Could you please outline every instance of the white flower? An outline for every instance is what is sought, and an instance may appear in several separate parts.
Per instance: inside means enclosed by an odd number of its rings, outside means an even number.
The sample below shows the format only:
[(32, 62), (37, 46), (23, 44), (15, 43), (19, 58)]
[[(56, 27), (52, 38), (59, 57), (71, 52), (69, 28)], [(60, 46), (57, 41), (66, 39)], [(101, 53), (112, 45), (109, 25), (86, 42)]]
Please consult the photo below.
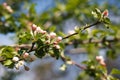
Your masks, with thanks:
[(17, 57), (13, 57), (12, 61), (13, 60), (15, 62), (19, 61), (19, 58)]
[(18, 68), (24, 66), (24, 61), (22, 60), (20, 61), (19, 62), (15, 64), (15, 68), (18, 69), (20, 69)]
[(24, 65), (24, 61), (22, 60), (18, 62), (19, 67), (20, 66), (23, 66)]

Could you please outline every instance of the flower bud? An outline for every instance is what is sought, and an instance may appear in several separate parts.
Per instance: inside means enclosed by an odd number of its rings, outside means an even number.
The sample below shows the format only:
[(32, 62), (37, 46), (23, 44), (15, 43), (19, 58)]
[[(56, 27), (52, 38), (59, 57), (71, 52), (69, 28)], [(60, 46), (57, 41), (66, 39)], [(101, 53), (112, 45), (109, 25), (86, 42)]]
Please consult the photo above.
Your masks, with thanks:
[(24, 69), (27, 71), (31, 70), (30, 69), (29, 67), (24, 65)]
[(13, 13), (13, 9), (5, 2), (2, 4), (3, 6), (8, 12)]
[(28, 54), (27, 52), (23, 54), (23, 58), (28, 58), (29, 56), (29, 52)]
[(103, 60), (99, 62), (101, 65), (105, 67), (106, 65), (106, 64)]
[(32, 31), (35, 31), (37, 29), (37, 25), (33, 24), (32, 23), (31, 29), (32, 27)]
[(15, 62), (19, 61), (19, 58), (17, 57), (13, 57), (12, 61), (13, 60)]
[(13, 11), (11, 7), (10, 6), (6, 6), (7, 11), (11, 13), (13, 13)]
[(56, 41), (59, 42), (62, 40), (62, 37), (59, 36), (59, 38), (58, 36)]
[(100, 64), (103, 66), (106, 66), (106, 62), (105, 64), (103, 56), (96, 56), (96, 59), (99, 63)]
[(45, 34), (46, 34), (46, 30), (45, 32), (44, 30), (40, 33)]
[(102, 15), (105, 17), (108, 17), (109, 13), (108, 14), (108, 10), (104, 10), (106, 11), (103, 11)]
[(45, 34), (47, 32), (43, 30), (39, 27), (37, 27), (36, 32), (37, 33)]
[(19, 66), (23, 66), (24, 65), (24, 61), (22, 60), (18, 62)]
[(56, 33), (52, 32), (50, 34), (50, 38), (52, 38), (52, 39), (56, 37)]
[(54, 46), (56, 49), (60, 49), (60, 46), (58, 45), (54, 45)]
[(104, 60), (103, 56), (96, 56), (96, 60), (99, 61), (103, 61)]
[(41, 33), (42, 29), (40, 27), (36, 27), (36, 31), (37, 33)]
[(52, 43), (55, 45), (57, 45), (59, 43), (55, 41), (55, 42)]

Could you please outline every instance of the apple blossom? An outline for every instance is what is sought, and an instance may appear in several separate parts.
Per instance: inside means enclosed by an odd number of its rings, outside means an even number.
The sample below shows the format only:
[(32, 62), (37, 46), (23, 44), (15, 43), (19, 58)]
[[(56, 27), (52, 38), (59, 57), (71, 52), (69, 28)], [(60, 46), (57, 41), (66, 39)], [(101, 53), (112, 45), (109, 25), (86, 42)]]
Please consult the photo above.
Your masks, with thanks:
[(13, 57), (12, 61), (13, 60), (15, 62), (19, 61), (19, 58), (17, 57)]

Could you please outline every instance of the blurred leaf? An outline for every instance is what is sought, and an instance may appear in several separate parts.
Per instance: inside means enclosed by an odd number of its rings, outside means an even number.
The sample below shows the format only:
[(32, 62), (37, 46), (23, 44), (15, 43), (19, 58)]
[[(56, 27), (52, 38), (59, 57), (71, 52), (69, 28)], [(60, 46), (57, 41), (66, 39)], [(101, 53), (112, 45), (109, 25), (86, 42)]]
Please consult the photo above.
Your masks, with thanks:
[(21, 32), (19, 35), (19, 44), (25, 43), (29, 43), (32, 39), (32, 34), (31, 36), (30, 32)]
[(8, 60), (4, 61), (3, 65), (6, 66), (8, 66), (12, 64), (13, 63), (12, 60)]
[(110, 19), (106, 17), (104, 20), (105, 25), (106, 24), (110, 24), (111, 23)]
[(51, 48), (53, 49), (54, 54), (57, 60), (59, 58), (60, 54), (60, 50), (55, 48), (56, 47)]
[(7, 46), (9, 47), (5, 47), (1, 49), (0, 57), (1, 56), (2, 56), (6, 58), (13, 58), (13, 56), (18, 55), (14, 50), (14, 48)]
[(112, 69), (111, 73), (109, 74), (119, 74), (120, 76), (120, 70), (116, 69)]
[(36, 4), (32, 4), (30, 7), (29, 12), (29, 14), (35, 15), (36, 14), (35, 5)]
[(49, 26), (49, 31), (52, 32), (54, 32), (56, 30), (56, 26), (51, 26), (50, 28)]

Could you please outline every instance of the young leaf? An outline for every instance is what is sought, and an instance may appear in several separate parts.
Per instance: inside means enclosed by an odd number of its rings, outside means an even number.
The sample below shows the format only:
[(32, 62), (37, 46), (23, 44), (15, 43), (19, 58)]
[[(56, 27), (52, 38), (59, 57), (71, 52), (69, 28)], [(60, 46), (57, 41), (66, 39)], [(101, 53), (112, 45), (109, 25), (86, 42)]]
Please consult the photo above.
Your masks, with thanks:
[(112, 69), (111, 74), (119, 74), (120, 76), (120, 70), (116, 69)]
[(8, 60), (4, 61), (3, 65), (6, 66), (8, 66), (12, 64), (13, 63), (12, 60)]

